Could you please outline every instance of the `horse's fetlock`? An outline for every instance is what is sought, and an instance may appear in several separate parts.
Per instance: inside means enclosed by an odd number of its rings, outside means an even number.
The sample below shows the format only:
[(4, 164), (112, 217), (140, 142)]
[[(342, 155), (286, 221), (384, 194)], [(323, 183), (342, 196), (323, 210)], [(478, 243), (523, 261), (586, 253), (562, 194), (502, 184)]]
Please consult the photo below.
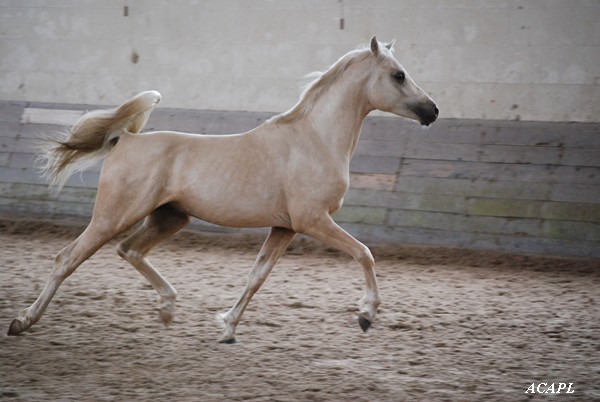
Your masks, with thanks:
[(376, 311), (378, 308), (381, 304), (381, 300), (378, 296), (376, 299), (374, 299), (372, 303)]
[(174, 290), (164, 294), (160, 293), (159, 303), (163, 306), (174, 305), (177, 299), (178, 294), (176, 290), (172, 289)]

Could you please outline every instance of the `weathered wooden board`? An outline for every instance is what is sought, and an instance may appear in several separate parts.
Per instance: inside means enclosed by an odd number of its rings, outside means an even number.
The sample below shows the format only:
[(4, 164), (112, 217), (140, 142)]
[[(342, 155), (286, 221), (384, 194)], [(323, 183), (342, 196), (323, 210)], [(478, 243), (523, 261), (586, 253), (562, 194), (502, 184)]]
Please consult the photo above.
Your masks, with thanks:
[[(350, 166), (350, 187), (341, 210), (333, 217), (345, 228), (366, 242), (408, 243), (580, 256), (600, 256), (600, 123), (555, 123), (471, 120), (440, 120), (426, 130), (411, 121), (394, 117), (372, 117), (365, 121), (363, 133)], [(71, 177), (59, 195), (51, 193), (33, 165), (38, 139), (45, 135), (56, 136), (86, 110), (92, 110), (95, 106), (16, 102), (0, 102), (0, 214), (90, 217), (93, 206), (100, 165), (83, 174)], [(145, 131), (170, 130), (198, 133), (224, 134), (248, 131), (264, 122), (273, 114), (263, 113), (163, 109), (159, 107), (150, 117)], [(233, 231), (196, 221), (194, 227), (204, 230)]]
[(404, 176), (433, 177), (455, 179), (512, 181), (529, 182), (540, 182), (600, 185), (600, 170), (596, 167), (563, 166), (557, 165), (544, 165), (501, 163), (472, 162), (462, 161), (448, 161), (417, 159), (404, 158), (399, 173)]
[(387, 243), (392, 243), (416, 245), (425, 244), (446, 247), (471, 248), (478, 249), (499, 250), (523, 253), (548, 254), (568, 256), (600, 258), (600, 249), (595, 241), (555, 239), (551, 238), (519, 236), (480, 233), (476, 234), (469, 232), (417, 228), (413, 227), (396, 227), (364, 224), (358, 223), (342, 223), (342, 227), (356, 235), (358, 239), (368, 244)]
[(73, 110), (57, 109), (35, 108), (24, 108), (21, 120), (21, 124), (46, 124), (66, 126), (71, 126), (83, 115), (82, 111)]
[(393, 191), (396, 184), (396, 175), (392, 174), (380, 174), (358, 173), (350, 173), (350, 188), (358, 189), (362, 189), (383, 190)]
[(427, 193), (431, 194), (450, 195), (473, 197), (511, 199), (540, 200), (548, 199), (550, 193), (552, 188), (552, 183), (541, 182), (501, 181), (495, 180), (452, 178), (422, 177), (414, 176), (399, 176), (394, 190), (401, 192)]

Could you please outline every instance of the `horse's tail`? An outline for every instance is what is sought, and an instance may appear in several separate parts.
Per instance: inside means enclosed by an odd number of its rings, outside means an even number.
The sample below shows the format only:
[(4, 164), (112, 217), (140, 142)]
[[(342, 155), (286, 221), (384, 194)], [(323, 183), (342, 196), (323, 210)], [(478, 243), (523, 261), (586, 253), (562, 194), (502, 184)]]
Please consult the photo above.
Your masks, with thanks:
[(125, 133), (139, 133), (144, 126), (153, 108), (159, 103), (161, 96), (158, 91), (145, 91), (127, 101), (116, 109), (98, 110), (84, 114), (64, 136), (63, 140), (50, 138), (42, 145), (38, 160), (42, 174), (46, 177), (51, 187), (55, 187), (59, 191), (73, 173), (82, 172), (107, 155), (110, 150), (118, 141), (119, 137)]

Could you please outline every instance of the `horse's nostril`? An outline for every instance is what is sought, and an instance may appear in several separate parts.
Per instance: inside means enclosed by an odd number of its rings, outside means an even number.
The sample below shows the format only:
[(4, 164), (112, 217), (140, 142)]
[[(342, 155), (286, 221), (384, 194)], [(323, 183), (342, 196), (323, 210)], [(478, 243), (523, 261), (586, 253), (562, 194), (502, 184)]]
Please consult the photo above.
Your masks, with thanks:
[(419, 122), (423, 125), (428, 125), (436, 121), (439, 113), (439, 110), (436, 105), (432, 102), (428, 102), (423, 104), (418, 105), (412, 110), (418, 117)]

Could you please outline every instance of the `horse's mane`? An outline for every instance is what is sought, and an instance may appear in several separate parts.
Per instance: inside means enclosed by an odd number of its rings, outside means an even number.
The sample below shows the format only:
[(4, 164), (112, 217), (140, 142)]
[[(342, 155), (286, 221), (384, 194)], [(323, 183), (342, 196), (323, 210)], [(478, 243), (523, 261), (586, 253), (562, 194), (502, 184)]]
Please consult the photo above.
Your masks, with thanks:
[(331, 87), (352, 64), (365, 59), (370, 55), (370, 50), (364, 48), (351, 51), (343, 56), (324, 72), (317, 72), (309, 74), (309, 76), (317, 76), (317, 78), (308, 84), (302, 93), (298, 102), (289, 110), (273, 117), (268, 121), (281, 124), (288, 124), (296, 121), (304, 117), (309, 113), (316, 102), (322, 95), (328, 91)]

